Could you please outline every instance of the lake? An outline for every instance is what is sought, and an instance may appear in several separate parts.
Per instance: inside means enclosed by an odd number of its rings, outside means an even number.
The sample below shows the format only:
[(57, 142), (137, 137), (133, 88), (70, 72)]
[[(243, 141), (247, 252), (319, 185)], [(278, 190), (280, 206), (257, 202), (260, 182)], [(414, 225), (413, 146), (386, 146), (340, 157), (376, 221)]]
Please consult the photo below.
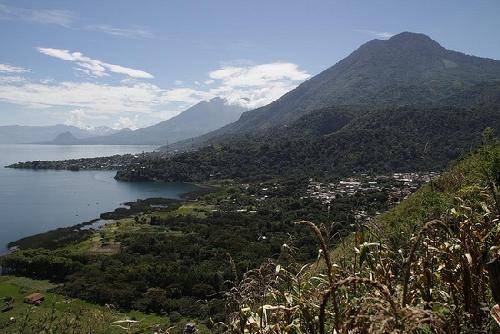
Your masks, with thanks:
[(98, 218), (100, 213), (113, 210), (124, 202), (153, 197), (179, 198), (183, 194), (197, 189), (194, 185), (181, 183), (163, 183), (145, 182), (133, 183), (114, 181), (115, 171), (41, 171), (12, 169), (4, 168), (4, 166), (18, 161), (39, 160), (60, 160), (76, 158), (106, 156), (117, 154), (138, 153), (145, 151), (151, 151), (156, 147), (148, 146), (92, 145), (86, 146), (23, 145), (0, 145), (0, 253), (5, 251), (6, 244), (26, 236)]

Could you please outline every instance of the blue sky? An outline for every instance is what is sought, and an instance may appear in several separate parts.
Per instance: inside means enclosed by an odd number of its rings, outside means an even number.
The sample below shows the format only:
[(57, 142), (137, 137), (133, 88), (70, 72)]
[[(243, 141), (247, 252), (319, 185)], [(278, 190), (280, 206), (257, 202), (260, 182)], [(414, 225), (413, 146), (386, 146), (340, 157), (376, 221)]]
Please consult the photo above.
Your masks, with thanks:
[(269, 103), (311, 76), (331, 66), (365, 42), (375, 38), (383, 39), (403, 31), (423, 32), (448, 48), (483, 57), (500, 59), (500, 1), (272, 1), (198, 1), (122, 0), (50, 1), (0, 0), (0, 125), (14, 124), (43, 125), (62, 123), (84, 126), (141, 127), (169, 118), (198, 101), (216, 96), (225, 97), (230, 102), (253, 108)]

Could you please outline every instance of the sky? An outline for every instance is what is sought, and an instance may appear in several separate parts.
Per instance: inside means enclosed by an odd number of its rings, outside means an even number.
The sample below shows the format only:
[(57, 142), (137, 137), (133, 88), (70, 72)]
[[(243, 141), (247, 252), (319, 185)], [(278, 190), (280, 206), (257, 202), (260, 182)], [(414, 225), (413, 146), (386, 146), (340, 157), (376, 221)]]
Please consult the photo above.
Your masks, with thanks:
[(481, 57), (500, 59), (500, 1), (451, 1), (420, 1), (384, 0), (349, 1), (195, 0), (118, 0), (54, 1), (0, 0), (0, 125), (40, 125), (65, 124), (83, 127), (109, 126), (115, 128), (135, 128), (147, 126), (172, 117), (197, 102), (219, 96), (231, 103), (241, 105), (251, 109), (270, 103), (302, 82), (326, 69), (348, 55), (362, 44), (373, 39), (386, 39), (402, 31), (425, 33), (445, 47)]

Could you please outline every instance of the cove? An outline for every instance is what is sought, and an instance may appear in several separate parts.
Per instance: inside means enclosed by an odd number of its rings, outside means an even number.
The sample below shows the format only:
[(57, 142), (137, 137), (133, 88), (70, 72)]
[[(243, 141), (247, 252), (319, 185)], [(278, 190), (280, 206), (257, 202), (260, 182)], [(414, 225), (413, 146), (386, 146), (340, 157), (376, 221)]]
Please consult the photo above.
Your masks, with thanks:
[(98, 218), (100, 213), (111, 211), (125, 202), (152, 197), (179, 198), (185, 193), (197, 190), (196, 186), (184, 183), (130, 182), (121, 182), (114, 180), (115, 171), (82, 171), (78, 172), (60, 171), (7, 169), (3, 166), (19, 161), (36, 160), (60, 160), (76, 158), (105, 156), (115, 154), (138, 153), (151, 150), (155, 147), (143, 146), (128, 146), (106, 145), (77, 146), (33, 145), (0, 145), (0, 253), (4, 252), (7, 243), (30, 235), (76, 224)]

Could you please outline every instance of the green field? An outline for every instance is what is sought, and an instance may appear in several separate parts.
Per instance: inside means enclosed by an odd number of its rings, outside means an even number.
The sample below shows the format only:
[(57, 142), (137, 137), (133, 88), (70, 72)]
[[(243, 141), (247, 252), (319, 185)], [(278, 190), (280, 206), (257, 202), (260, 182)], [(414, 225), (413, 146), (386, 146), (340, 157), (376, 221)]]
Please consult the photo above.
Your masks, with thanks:
[[(0, 313), (0, 332), (5, 334), (12, 333), (136, 333), (165, 333), (170, 328), (171, 332), (177, 332), (181, 330), (187, 320), (181, 320), (173, 327), (168, 317), (142, 313), (133, 311), (125, 313), (103, 306), (97, 305), (49, 292), (55, 285), (47, 281), (27, 279), (22, 277), (4, 276), (0, 278), (0, 299), (3, 308), (5, 298), (14, 298), (13, 309), (6, 312)], [(24, 297), (33, 292), (42, 292), (45, 296), (45, 301), (39, 306), (32, 306), (23, 302)], [(202, 333), (206, 328), (198, 326)]]

